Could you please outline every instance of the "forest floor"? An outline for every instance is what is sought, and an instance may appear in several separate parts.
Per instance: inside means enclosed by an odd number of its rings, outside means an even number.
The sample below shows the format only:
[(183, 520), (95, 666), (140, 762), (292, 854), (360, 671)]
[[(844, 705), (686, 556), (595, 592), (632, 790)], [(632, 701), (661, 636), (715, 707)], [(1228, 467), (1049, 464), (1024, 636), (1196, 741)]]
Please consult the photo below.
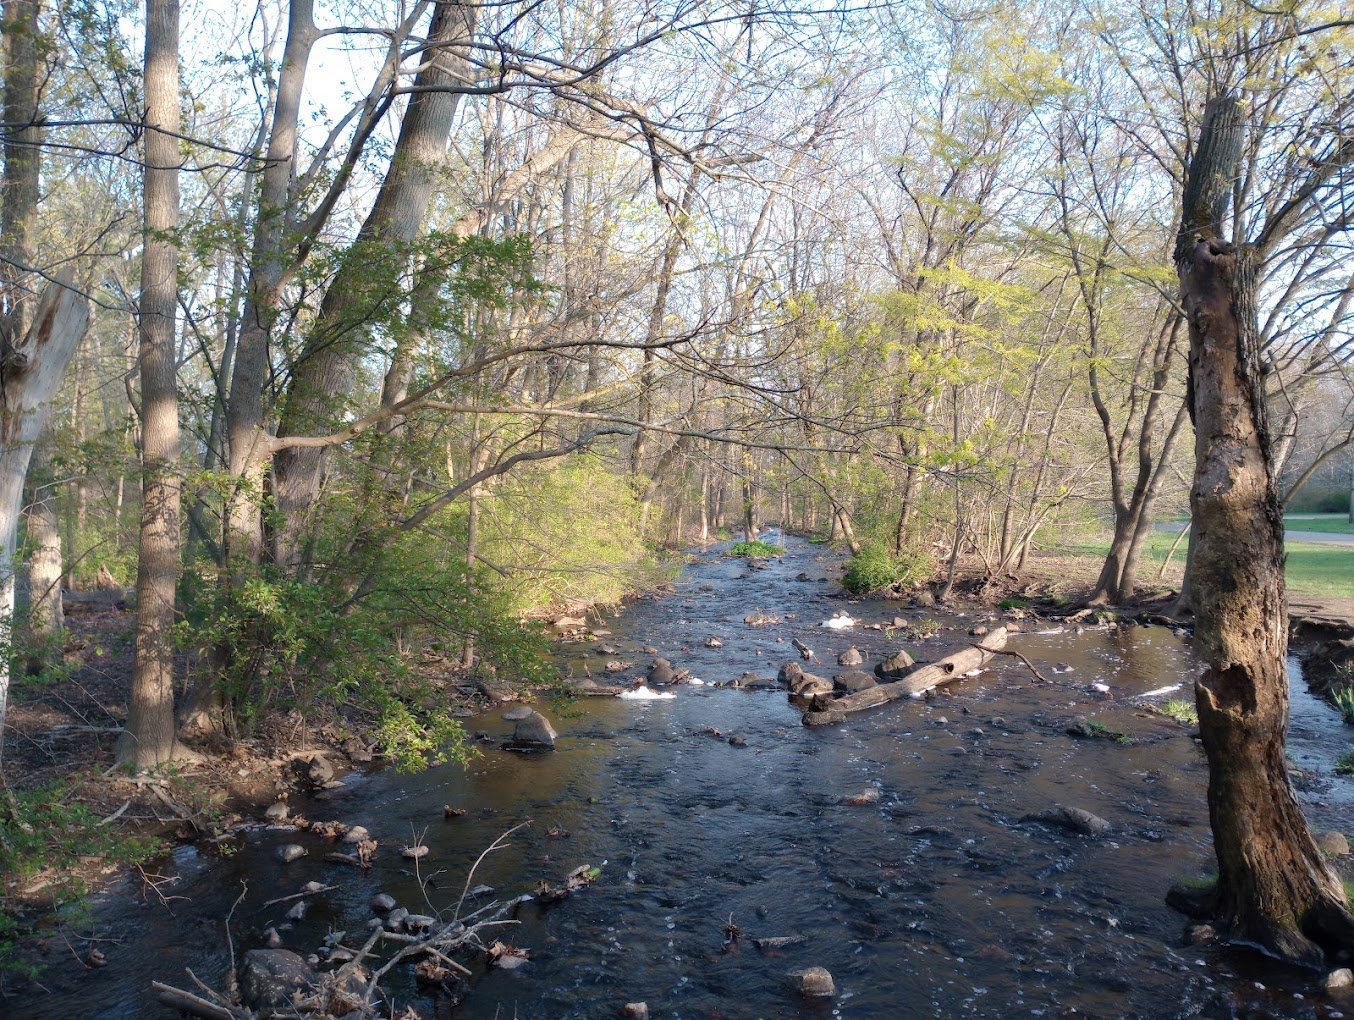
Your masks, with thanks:
[[(299, 795), (324, 800), (324, 784), (373, 761), (374, 744), (353, 721), (328, 705), (264, 716), (248, 738), (198, 746), (199, 757), (151, 776), (134, 776), (116, 766), (115, 743), (126, 718), (134, 649), (134, 614), (114, 607), (94, 612), (85, 610), (68, 616), (62, 663), (37, 676), (16, 675), (5, 725), (3, 792), (9, 808), (0, 810), (0, 978), (8, 966), (24, 967), (33, 943), (20, 946), (20, 935), (42, 917), (40, 951), (63, 952), (61, 933), (71, 921), (51, 908), (76, 903), (129, 866), (142, 879), (144, 894), (154, 899), (158, 877), (139, 865), (184, 840), (214, 840), (258, 820), (269, 805)], [(446, 694), (469, 716), (471, 699), (449, 683)]]

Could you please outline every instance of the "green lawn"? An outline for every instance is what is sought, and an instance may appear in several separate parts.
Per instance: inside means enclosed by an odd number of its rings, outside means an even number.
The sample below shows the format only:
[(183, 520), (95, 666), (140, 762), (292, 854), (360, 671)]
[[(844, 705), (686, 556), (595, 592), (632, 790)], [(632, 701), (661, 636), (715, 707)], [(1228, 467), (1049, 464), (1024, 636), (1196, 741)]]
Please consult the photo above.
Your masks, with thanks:
[(1297, 592), (1354, 597), (1354, 548), (1295, 542), (1286, 544), (1286, 575), (1290, 589)]
[(1347, 534), (1354, 535), (1354, 525), (1349, 522), (1346, 514), (1333, 514), (1311, 517), (1290, 515), (1285, 517), (1285, 527), (1292, 530), (1324, 533)]
[[(1290, 541), (1286, 546), (1286, 575), (1289, 588), (1294, 592), (1325, 595), (1354, 596), (1354, 548)], [(1152, 582), (1177, 535), (1164, 532), (1154, 532), (1148, 537), (1138, 572), (1139, 582), (1145, 584)], [(1107, 537), (1100, 540), (1085, 540), (1069, 544), (1063, 551), (1069, 554), (1103, 557), (1108, 550), (1109, 542)], [(1180, 542), (1172, 563), (1178, 566), (1183, 564), (1188, 538)]]

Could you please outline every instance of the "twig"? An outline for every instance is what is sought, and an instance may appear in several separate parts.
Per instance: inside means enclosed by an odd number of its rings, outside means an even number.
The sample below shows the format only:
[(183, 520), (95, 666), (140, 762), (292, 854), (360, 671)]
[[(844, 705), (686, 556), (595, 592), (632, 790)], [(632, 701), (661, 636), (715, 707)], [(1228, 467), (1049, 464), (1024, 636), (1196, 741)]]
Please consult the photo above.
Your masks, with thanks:
[(1019, 652), (1011, 649), (998, 649), (988, 648), (975, 644), (970, 647), (979, 648), (984, 651), (992, 653), (1013, 656), (1020, 660), (1034, 675), (1039, 681), (1047, 683), (1052, 683), (1049, 679), (1039, 672), (1029, 659)]
[(271, 906), (304, 898), (304, 897), (335, 890), (338, 886), (330, 886), (323, 887), (307, 892), (301, 892), (278, 898), (268, 901), (259, 909), (261, 911)]
[(124, 814), (130, 808), (131, 802), (129, 799), (119, 808), (113, 813), (96, 823), (97, 826), (104, 826), (116, 820)]
[(229, 1004), (225, 997), (213, 990), (200, 979), (195, 974), (190, 968), (185, 967), (185, 971), (194, 984), (208, 996), (212, 1000), (216, 1000), (218, 1004), (228, 1008)]
[(154, 980), (151, 985), (160, 1002), (206, 1020), (237, 1020), (248, 1015), (218, 1005), (186, 991)]
[(515, 832), (524, 827), (532, 824), (532, 820), (527, 820), (511, 828), (495, 839), (479, 856), (469, 872), (460, 898), (452, 919), (459, 919), (461, 910), (477, 869), (480, 864), (490, 852), (505, 847), (504, 840)]
[(233, 998), (238, 986), (238, 976), (235, 953), (231, 928), (231, 921), (235, 911), (246, 896), (248, 888), (247, 881), (241, 880), (242, 890), (232, 905), (225, 919), (225, 928), (230, 958), (230, 963), (228, 991)]

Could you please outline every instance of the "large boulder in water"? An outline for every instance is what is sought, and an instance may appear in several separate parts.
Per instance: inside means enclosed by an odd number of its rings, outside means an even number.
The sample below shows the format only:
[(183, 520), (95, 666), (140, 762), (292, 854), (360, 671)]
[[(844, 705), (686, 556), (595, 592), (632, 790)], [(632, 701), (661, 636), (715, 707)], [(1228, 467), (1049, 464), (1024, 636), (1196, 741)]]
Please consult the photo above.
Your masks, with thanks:
[(530, 714), (517, 722), (514, 732), (513, 744), (522, 748), (545, 749), (554, 749), (557, 735), (548, 720), (538, 712), (533, 710)]
[(858, 670), (851, 670), (836, 674), (833, 678), (833, 685), (835, 689), (846, 694), (853, 694), (877, 686), (876, 678), (868, 673)]
[(794, 697), (807, 699), (819, 694), (830, 694), (833, 689), (833, 683), (825, 678), (800, 671), (800, 675), (791, 683), (791, 692)]
[(829, 971), (821, 967), (816, 966), (791, 972), (786, 975), (786, 981), (791, 989), (808, 998), (828, 998), (835, 997), (836, 992), (833, 978)]
[(650, 685), (661, 686), (672, 683), (675, 677), (675, 673), (669, 661), (663, 658), (654, 658), (647, 670), (647, 679)]
[(875, 673), (881, 680), (890, 681), (900, 679), (914, 667), (915, 663), (913, 659), (905, 650), (900, 649), (875, 667)]
[(777, 675), (777, 682), (784, 686), (792, 687), (795, 682), (804, 675), (802, 666), (797, 661), (789, 661), (782, 666)]
[(242, 1000), (248, 1008), (270, 1016), (272, 1010), (284, 1008), (290, 1004), (295, 993), (312, 991), (316, 986), (317, 976), (299, 955), (287, 949), (255, 949), (244, 953), (239, 982)]

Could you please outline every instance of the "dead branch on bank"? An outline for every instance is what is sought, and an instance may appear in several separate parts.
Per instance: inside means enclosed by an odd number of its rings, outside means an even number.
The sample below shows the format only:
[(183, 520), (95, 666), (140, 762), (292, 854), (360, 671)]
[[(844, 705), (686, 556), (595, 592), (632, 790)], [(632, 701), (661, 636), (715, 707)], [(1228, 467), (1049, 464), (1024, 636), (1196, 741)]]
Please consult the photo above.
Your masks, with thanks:
[[(436, 983), (470, 976), (474, 971), (455, 958), (457, 953), (472, 952), (478, 957), (493, 961), (501, 928), (519, 923), (508, 915), (536, 897), (526, 893), (505, 901), (494, 901), (465, 916), (460, 916), (467, 897), (464, 892), (449, 919), (440, 919), (419, 932), (390, 930), (384, 923), (373, 930), (360, 948), (333, 947), (350, 955), (338, 969), (311, 975), (314, 979), (294, 992), (286, 1003), (257, 1010), (239, 1002), (239, 977), (233, 959), (227, 985), (233, 991), (229, 997), (208, 987), (189, 971), (188, 976), (202, 994), (156, 981), (151, 987), (160, 1003), (205, 1020), (257, 1020), (262, 1016), (316, 1020), (335, 1018), (371, 1020), (392, 1015), (392, 1004), (383, 1000), (381, 981), (401, 962), (423, 959), (418, 975), (421, 981), (427, 974)], [(465, 885), (468, 891), (476, 870), (488, 854), (505, 846), (507, 837), (531, 822), (524, 822), (503, 833), (486, 848), (469, 871)], [(377, 961), (385, 942), (399, 946), (387, 960)], [(268, 905), (287, 901), (295, 897), (282, 897)]]

